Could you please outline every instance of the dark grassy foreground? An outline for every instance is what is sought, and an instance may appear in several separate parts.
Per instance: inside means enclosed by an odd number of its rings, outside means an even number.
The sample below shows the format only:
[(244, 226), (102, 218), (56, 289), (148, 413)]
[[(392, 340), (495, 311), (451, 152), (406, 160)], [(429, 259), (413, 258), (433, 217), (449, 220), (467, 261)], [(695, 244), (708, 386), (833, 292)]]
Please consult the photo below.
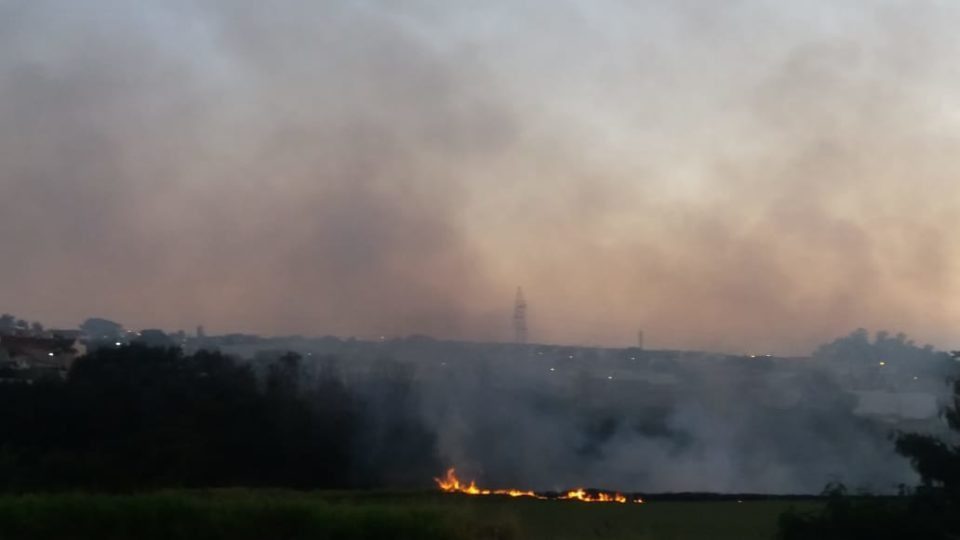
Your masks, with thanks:
[(617, 540), (621, 539), (678, 540), (695, 539), (732, 540), (775, 539), (780, 514), (790, 508), (807, 512), (822, 504), (814, 501), (709, 501), (664, 501), (641, 504), (590, 504), (566, 501), (512, 500), (462, 497), (460, 501), (449, 502), (451, 507), (475, 516), (506, 524), (515, 538), (540, 540), (589, 539)]
[(484, 538), (484, 532), (463, 527), (453, 515), (443, 509), (419, 504), (387, 504), (372, 502), (337, 502), (332, 498), (303, 494), (230, 491), (203, 494), (176, 492), (128, 496), (86, 495), (49, 495), (0, 498), (0, 539), (88, 539), (93, 540), (148, 539), (228, 539), (233, 540), (258, 539), (441, 539)]
[(259, 539), (564, 539), (601, 538), (611, 540), (631, 538), (660, 540), (700, 538), (719, 539), (769, 539), (775, 537), (778, 515), (789, 507), (808, 509), (818, 503), (773, 501), (731, 502), (655, 502), (642, 505), (590, 504), (566, 501), (547, 501), (456, 496), (433, 494), (358, 493), (346, 494), (231, 490), (206, 492), (171, 492), (126, 496), (92, 495), (33, 495), (0, 497), (0, 539), (114, 540), (125, 539), (227, 539), (232, 540)]

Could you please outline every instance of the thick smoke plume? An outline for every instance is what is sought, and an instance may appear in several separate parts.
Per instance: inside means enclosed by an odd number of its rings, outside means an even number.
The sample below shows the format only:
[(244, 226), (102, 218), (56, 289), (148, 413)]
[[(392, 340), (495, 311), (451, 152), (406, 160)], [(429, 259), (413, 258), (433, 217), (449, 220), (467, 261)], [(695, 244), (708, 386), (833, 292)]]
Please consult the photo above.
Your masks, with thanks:
[(771, 3), (760, 0), (733, 2), (497, 1), (474, 5), (425, 0), (349, 2), (147, 1), (8, 0), (0, 3), (0, 279), (8, 310), (69, 327), (93, 312), (139, 325), (318, 334), (401, 335), (412, 333), (476, 339), (507, 338), (509, 302), (517, 284), (524, 283), (531, 305), (531, 331), (540, 342), (628, 344), (640, 326), (657, 346), (757, 352), (805, 352), (846, 327), (895, 327), (942, 346), (955, 345), (956, 262), (958, 79), (951, 65), (958, 52), (960, 6), (933, 1)]
[[(461, 476), (491, 487), (554, 490), (578, 486), (644, 492), (708, 491), (730, 493), (818, 494), (829, 483), (840, 482), (855, 490), (889, 494), (919, 481), (908, 460), (895, 452), (894, 437), (904, 432), (948, 433), (938, 409), (952, 403), (948, 381), (956, 374), (956, 361), (928, 347), (918, 347), (904, 336), (880, 332), (874, 337), (861, 330), (821, 346), (812, 358), (729, 356), (687, 352), (475, 344), (417, 338), (382, 342), (278, 340), (254, 353), (259, 364), (289, 347), (305, 353), (304, 381), (312, 380), (310, 369), (334, 364), (347, 389), (363, 404), (363, 436), (352, 453), (387, 485), (420, 487), (447, 467), (456, 467)], [(228, 350), (238, 353), (254, 350), (237, 344)]]

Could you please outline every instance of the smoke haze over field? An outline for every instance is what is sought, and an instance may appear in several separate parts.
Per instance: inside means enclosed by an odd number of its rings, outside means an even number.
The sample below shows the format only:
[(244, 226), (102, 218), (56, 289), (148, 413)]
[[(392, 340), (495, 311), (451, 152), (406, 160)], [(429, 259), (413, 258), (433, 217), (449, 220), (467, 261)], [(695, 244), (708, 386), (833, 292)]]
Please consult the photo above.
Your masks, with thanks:
[(523, 284), (531, 305), (531, 336), (538, 341), (626, 344), (641, 326), (653, 346), (802, 353), (857, 326), (899, 329), (942, 347), (958, 346), (953, 330), (960, 319), (956, 220), (960, 212), (960, 75), (953, 63), (960, 49), (960, 6), (947, 1), (811, 2), (606, 1), (450, 2), (420, 0), (347, 2), (147, 1), (0, 0), (0, 285), (6, 310), (67, 327), (94, 313), (140, 325), (317, 334), (431, 334), (447, 338), (508, 339), (509, 310), (516, 284)]
[(338, 373), (363, 405), (363, 436), (351, 453), (374, 470), (381, 469), (385, 485), (419, 487), (448, 467), (456, 467), (462, 480), (476, 480), (482, 487), (559, 491), (577, 486), (647, 492), (707, 491), (725, 493), (819, 494), (829, 482), (841, 482), (855, 490), (894, 494), (900, 485), (914, 486), (919, 480), (908, 459), (896, 452), (893, 437), (902, 432), (930, 433), (954, 441), (937, 409), (953, 402), (950, 381), (956, 374), (956, 362), (947, 355), (915, 344), (904, 336), (860, 330), (819, 347), (812, 357), (806, 360), (664, 351), (466, 343), (415, 338), (372, 342), (333, 339), (273, 341), (253, 353), (253, 365), (265, 366), (285, 348), (297, 348), (306, 355), (297, 379), (308, 386), (317, 372)]

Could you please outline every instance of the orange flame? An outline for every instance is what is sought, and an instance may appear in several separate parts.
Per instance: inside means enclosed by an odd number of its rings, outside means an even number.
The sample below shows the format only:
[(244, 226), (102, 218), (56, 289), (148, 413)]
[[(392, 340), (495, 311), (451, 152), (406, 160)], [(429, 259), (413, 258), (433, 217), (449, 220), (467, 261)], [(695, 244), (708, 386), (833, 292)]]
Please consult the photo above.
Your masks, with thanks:
[[(465, 484), (457, 478), (454, 468), (449, 468), (443, 478), (433, 478), (443, 492), (485, 496), (490, 495), (498, 495), (514, 497), (527, 497), (545, 500), (550, 499), (575, 500), (586, 502), (603, 502), (628, 503), (628, 498), (621, 493), (589, 492), (582, 488), (568, 491), (554, 497), (538, 494), (536, 492), (513, 489), (505, 489), (497, 490), (481, 489), (477, 487), (475, 481)], [(644, 503), (642, 499), (636, 498), (633, 503)]]
[[(627, 498), (623, 494), (617, 493), (609, 493), (599, 492), (595, 495), (590, 494), (580, 487), (576, 490), (570, 491), (560, 497), (563, 499), (573, 499), (585, 502), (608, 502), (627, 503)], [(635, 502), (642, 502), (642, 500), (638, 500)]]

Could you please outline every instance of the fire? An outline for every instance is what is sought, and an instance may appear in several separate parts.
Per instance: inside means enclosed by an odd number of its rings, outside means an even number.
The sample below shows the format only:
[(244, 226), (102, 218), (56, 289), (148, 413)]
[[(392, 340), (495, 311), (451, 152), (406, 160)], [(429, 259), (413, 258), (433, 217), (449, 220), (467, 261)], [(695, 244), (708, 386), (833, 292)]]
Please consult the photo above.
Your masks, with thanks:
[[(573, 499), (585, 502), (608, 502), (627, 503), (627, 498), (623, 494), (617, 493), (608, 493), (600, 492), (595, 495), (592, 495), (581, 488), (576, 489), (578, 490), (569, 491), (560, 497), (563, 499)], [(642, 500), (637, 500), (637, 502), (642, 502)]]
[[(495, 495), (514, 497), (526, 497), (544, 500), (554, 499), (569, 500), (575, 500), (583, 502), (602, 502), (625, 503), (629, 501), (625, 495), (615, 492), (611, 493), (588, 491), (582, 488), (567, 491), (555, 496), (550, 496), (534, 492), (514, 489), (506, 489), (494, 490), (478, 488), (474, 480), (466, 484), (460, 481), (457, 477), (454, 468), (449, 468), (443, 478), (433, 478), (443, 492), (482, 496)], [(636, 498), (633, 503), (643, 503), (642, 499)]]
[(447, 472), (444, 478), (436, 478), (434, 479), (442, 491), (461, 493), (471, 495), (504, 495), (512, 497), (538, 497), (534, 491), (523, 491), (514, 489), (504, 490), (496, 490), (480, 489), (476, 486), (475, 481), (471, 481), (468, 485), (464, 485), (455, 475), (455, 469), (451, 468)]

